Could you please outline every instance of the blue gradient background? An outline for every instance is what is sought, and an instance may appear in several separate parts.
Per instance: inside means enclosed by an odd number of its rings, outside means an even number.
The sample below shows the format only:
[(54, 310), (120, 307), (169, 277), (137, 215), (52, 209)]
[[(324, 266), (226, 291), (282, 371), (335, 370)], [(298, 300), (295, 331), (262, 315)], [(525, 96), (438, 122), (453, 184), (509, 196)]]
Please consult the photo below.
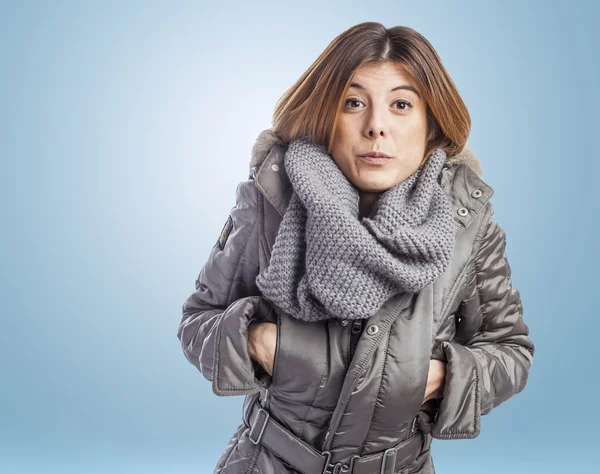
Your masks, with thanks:
[(407, 25), (424, 34), (437, 50), (469, 108), (474, 126), (469, 142), (483, 165), (483, 177), (495, 190), (496, 218), (508, 233), (507, 253), (537, 352), (526, 389), (482, 419), (482, 432), (475, 440), (433, 441), (434, 461), (439, 474), (594, 472), (599, 438), (597, 337), (600, 326), (594, 297), (598, 296), (598, 148), (598, 4), (593, 2), (480, 2), (476, 1), (274, 2), (19, 2), (1, 2), (0, 15), (1, 285), (0, 473), (210, 473), (241, 419), (242, 397), (219, 398), (183, 354), (176, 336), (183, 302), (194, 290), (194, 281), (235, 202), (235, 186), (247, 176), (250, 151), (257, 134), (269, 125), (274, 104), (338, 33), (359, 22), (380, 21), (386, 26)]

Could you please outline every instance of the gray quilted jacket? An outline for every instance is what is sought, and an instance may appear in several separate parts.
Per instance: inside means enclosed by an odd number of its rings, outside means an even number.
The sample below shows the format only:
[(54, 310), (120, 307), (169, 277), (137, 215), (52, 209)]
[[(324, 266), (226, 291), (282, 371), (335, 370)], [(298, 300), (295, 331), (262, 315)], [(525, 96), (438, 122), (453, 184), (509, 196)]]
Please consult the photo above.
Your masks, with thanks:
[[(525, 388), (535, 349), (523, 320), (520, 294), (511, 282), (511, 270), (505, 255), (506, 237), (503, 228), (494, 221), (490, 199), (494, 190), (481, 179), (481, 166), (468, 144), (459, 155), (449, 157), (442, 173), (442, 185), (450, 197), (454, 212), (456, 244), (452, 262), (443, 275), (416, 295), (398, 295), (387, 302), (367, 321), (365, 330), (346, 319), (307, 323), (275, 310), (260, 294), (254, 279), (268, 264), (277, 232), (291, 195), (291, 188), (282, 163), (287, 144), (279, 140), (269, 129), (260, 134), (252, 151), (249, 178), (238, 185), (236, 202), (217, 241), (195, 283), (196, 291), (184, 302), (178, 334), (185, 356), (212, 385), (214, 393), (221, 396), (245, 395), (242, 420), (213, 471), (219, 474), (343, 473), (350, 474), (435, 473), (430, 446), (433, 439), (475, 438), (480, 433), (480, 417)], [(261, 321), (277, 323), (278, 333), (272, 378), (248, 355), (248, 325)], [(448, 363), (443, 397), (423, 403), (429, 364), (432, 357)], [(395, 348), (409, 346), (412, 360), (398, 360)]]

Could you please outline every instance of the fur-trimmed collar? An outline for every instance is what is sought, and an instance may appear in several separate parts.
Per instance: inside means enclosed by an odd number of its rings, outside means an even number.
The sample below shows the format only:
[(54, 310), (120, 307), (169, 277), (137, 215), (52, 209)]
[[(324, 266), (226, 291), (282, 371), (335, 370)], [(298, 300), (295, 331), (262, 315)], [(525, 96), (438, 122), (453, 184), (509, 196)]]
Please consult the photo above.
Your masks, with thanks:
[[(250, 164), (250, 168), (256, 167), (258, 169), (266, 157), (273, 145), (278, 144), (284, 144), (280, 137), (275, 134), (271, 129), (264, 129), (258, 136), (252, 149)], [(471, 149), (470, 145), (467, 142), (465, 146), (459, 154), (448, 157), (446, 161), (450, 164), (456, 164), (463, 163), (467, 165), (481, 178), (482, 172), (481, 164), (479, 160)]]

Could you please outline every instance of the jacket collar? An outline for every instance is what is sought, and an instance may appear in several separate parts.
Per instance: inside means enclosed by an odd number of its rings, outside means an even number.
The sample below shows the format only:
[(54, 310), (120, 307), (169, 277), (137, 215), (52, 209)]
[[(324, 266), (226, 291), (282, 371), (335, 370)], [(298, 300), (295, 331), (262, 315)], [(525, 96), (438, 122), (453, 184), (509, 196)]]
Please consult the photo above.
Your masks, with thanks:
[[(493, 189), (481, 179), (482, 171), (481, 164), (468, 143), (459, 154), (447, 157), (441, 184), (451, 198), (456, 223), (460, 224), (462, 228), (467, 227), (484, 206), (494, 193)], [(255, 180), (257, 186), (282, 217), (287, 208), (293, 190), (287, 174), (278, 170), (284, 170), (284, 157), (288, 145), (270, 129), (266, 129), (259, 134), (252, 149), (250, 163), (250, 174)]]

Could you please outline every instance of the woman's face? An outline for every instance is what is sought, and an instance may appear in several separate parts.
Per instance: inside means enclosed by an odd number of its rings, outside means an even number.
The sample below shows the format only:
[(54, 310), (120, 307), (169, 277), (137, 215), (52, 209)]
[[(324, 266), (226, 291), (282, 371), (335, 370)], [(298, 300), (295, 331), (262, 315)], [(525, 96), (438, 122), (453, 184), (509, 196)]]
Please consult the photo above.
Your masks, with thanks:
[[(372, 192), (382, 192), (401, 182), (417, 170), (424, 156), (426, 145), (426, 105), (416, 91), (416, 86), (402, 71), (398, 65), (389, 62), (379, 66), (368, 65), (362, 66), (355, 71), (338, 119), (337, 130), (331, 147), (331, 156), (347, 178), (360, 190)], [(383, 152), (391, 157), (379, 163), (366, 162), (360, 156), (370, 152)]]

